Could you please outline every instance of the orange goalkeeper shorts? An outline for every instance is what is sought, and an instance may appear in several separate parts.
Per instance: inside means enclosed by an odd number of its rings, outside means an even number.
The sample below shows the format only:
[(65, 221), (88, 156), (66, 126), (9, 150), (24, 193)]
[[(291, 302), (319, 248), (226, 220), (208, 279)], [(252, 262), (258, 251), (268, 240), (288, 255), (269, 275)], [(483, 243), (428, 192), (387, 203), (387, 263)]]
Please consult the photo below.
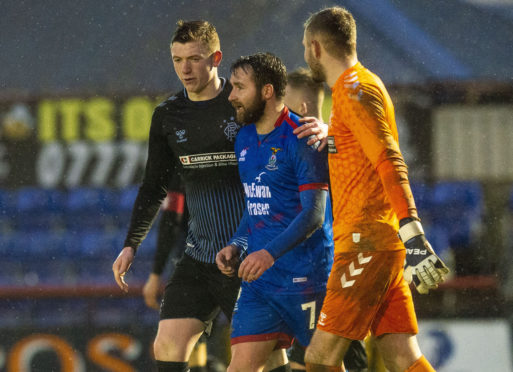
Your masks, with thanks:
[(363, 340), (370, 331), (373, 335), (378, 336), (388, 333), (401, 333), (414, 334), (418, 333), (418, 327), (411, 292), (408, 284), (403, 277), (403, 268), (405, 257), (405, 249), (396, 251), (346, 252), (336, 254), (334, 262), (327, 286), (327, 292), (320, 315), (317, 326), (320, 330), (353, 340)]

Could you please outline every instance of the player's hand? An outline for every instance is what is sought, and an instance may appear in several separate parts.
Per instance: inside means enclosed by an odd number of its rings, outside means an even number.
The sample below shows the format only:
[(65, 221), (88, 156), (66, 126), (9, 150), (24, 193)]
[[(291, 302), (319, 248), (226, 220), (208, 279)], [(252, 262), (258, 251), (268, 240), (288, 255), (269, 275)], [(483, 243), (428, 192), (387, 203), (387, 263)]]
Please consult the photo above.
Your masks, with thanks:
[(413, 282), (418, 292), (422, 294), (426, 294), (432, 289), (436, 289), (440, 283), (444, 281), (446, 276), (449, 272), (449, 270), (442, 260), (438, 257), (425, 237), (422, 227), (419, 221), (414, 220), (405, 224), (399, 229), (399, 236), (406, 248), (406, 262), (404, 270), (404, 274), (405, 280), (409, 283)]
[(268, 269), (274, 264), (274, 259), (272, 255), (265, 249), (261, 249), (248, 255), (243, 261), (240, 266), (238, 271), (238, 275), (242, 280), (250, 282), (256, 280)]
[(148, 278), (142, 290), (143, 297), (146, 304), (149, 307), (156, 310), (159, 310), (158, 296), (160, 287), (160, 276), (154, 273), (151, 273)]
[(326, 147), (327, 143), (328, 131), (328, 124), (323, 123), (322, 121), (314, 117), (305, 117), (298, 120), (304, 124), (294, 129), (293, 133), (300, 139), (306, 137), (310, 138), (307, 143), (310, 147), (311, 146), (317, 147), (318, 151), (322, 151)]
[(219, 269), (223, 274), (231, 277), (235, 275), (238, 266), (240, 262), (239, 257), (239, 249), (233, 245), (229, 245), (220, 250), (216, 256), (216, 263)]
[(128, 286), (125, 281), (124, 277), (129, 269), (133, 261), (135, 253), (134, 249), (131, 247), (125, 247), (120, 253), (114, 262), (112, 268), (115, 280), (118, 285), (124, 292), (128, 292)]

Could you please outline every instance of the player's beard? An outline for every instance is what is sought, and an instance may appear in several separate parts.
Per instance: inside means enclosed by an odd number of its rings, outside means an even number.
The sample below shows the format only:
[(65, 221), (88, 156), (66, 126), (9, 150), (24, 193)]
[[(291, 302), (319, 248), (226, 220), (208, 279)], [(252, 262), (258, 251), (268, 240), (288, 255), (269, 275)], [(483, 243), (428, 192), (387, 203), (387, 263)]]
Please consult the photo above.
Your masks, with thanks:
[(305, 59), (311, 71), (313, 80), (319, 83), (322, 83), (326, 81), (326, 73), (324, 68), (320, 62), (313, 57), (312, 52), (311, 50), (308, 50), (306, 54)]
[(241, 111), (237, 111), (237, 121), (242, 124), (251, 124), (257, 122), (262, 116), (265, 110), (266, 102), (263, 98), (257, 96), (251, 105), (243, 108)]
[(310, 69), (312, 73), (312, 79), (318, 83), (322, 83), (326, 81), (326, 75), (324, 67), (322, 66), (320, 62), (316, 61), (311, 61), (309, 64)]

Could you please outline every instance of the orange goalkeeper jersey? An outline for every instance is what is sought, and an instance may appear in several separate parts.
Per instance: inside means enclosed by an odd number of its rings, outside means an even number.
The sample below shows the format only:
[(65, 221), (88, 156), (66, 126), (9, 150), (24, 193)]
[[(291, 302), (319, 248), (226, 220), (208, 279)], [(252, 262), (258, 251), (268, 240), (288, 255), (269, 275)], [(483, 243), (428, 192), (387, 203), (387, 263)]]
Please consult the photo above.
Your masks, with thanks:
[(407, 168), (399, 148), (397, 130), (392, 101), (379, 77), (358, 63), (341, 74), (332, 89), (332, 108), (328, 135), (329, 165), (334, 221), (333, 226), (335, 245), (335, 252), (356, 251), (395, 250), (404, 248), (397, 236), (399, 218), (416, 217), (416, 210), (407, 177)]

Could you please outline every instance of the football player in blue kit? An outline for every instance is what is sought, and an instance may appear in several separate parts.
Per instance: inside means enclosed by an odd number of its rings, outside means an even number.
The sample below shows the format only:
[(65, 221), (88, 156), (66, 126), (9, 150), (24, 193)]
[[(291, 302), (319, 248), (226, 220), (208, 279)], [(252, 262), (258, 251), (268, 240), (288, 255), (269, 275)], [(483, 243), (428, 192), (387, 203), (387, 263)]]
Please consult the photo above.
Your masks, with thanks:
[[(283, 103), (286, 83), (286, 69), (280, 59), (269, 53), (259, 53), (238, 59), (231, 67), (231, 81), (233, 88), (229, 99), (236, 111), (237, 121), (246, 125), (238, 133), (235, 145), (240, 177), (244, 188), (246, 209), (236, 232), (229, 244), (217, 254), (216, 262), (221, 272), (229, 276), (238, 275), (243, 281), (233, 315), (231, 340), (232, 358), (228, 371), (262, 371), (265, 367), (274, 371), (290, 371), (285, 351), (295, 336), (303, 346), (309, 344), (325, 293), (325, 288), (333, 257), (333, 250), (330, 209), (327, 205), (328, 183), (327, 155), (306, 144), (308, 139), (297, 139), (292, 130), (301, 125), (298, 116), (289, 111)], [(247, 241), (247, 250), (244, 251), (241, 241)], [(244, 258), (239, 267), (240, 257)]]

